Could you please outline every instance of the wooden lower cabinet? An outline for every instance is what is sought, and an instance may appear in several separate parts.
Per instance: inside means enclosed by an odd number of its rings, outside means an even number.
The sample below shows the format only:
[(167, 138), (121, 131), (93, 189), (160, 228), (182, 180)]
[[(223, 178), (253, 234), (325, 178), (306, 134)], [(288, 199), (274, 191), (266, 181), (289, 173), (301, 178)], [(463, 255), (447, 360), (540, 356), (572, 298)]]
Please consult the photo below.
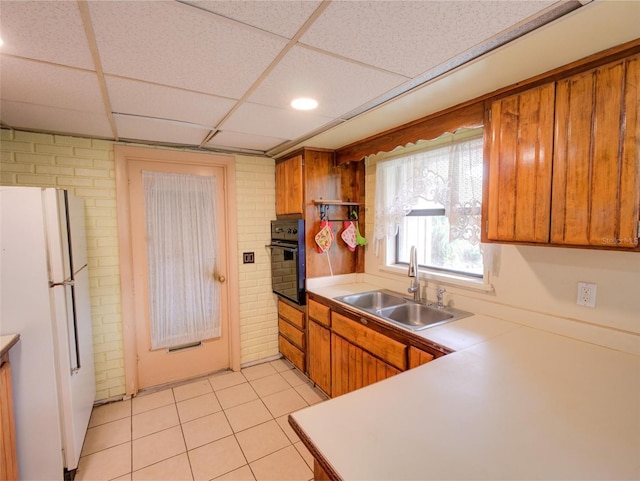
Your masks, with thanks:
[(12, 385), (11, 380), (11, 372), (8, 354), (5, 354), (0, 361), (0, 469), (0, 480), (18, 480), (18, 470), (16, 446), (15, 427), (13, 411)]
[(411, 369), (427, 363), (431, 361), (435, 358), (432, 354), (410, 345), (408, 354), (409, 360), (409, 369)]
[(307, 335), (308, 335), (308, 376), (315, 384), (327, 394), (331, 396), (332, 392), (331, 385), (331, 333), (329, 329), (309, 319)]
[(366, 351), (335, 334), (331, 334), (332, 360), (332, 397), (336, 397), (392, 376), (402, 371), (378, 359)]
[(295, 307), (279, 299), (278, 304), (279, 349), (280, 353), (300, 370), (305, 373), (306, 363), (306, 354), (305, 313), (299, 308)]

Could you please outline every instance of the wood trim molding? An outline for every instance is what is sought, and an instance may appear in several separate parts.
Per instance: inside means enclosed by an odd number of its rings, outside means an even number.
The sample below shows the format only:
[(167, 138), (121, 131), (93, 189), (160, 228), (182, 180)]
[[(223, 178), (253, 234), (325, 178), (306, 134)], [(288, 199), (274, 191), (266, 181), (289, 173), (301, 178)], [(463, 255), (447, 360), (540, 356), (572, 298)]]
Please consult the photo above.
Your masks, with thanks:
[(336, 163), (340, 164), (353, 161), (359, 161), (370, 155), (390, 151), (399, 146), (403, 146), (422, 140), (431, 140), (446, 132), (451, 132), (463, 127), (478, 127), (483, 125), (483, 104), (485, 100), (513, 94), (519, 91), (531, 88), (543, 83), (557, 80), (640, 52), (640, 39), (631, 41), (589, 56), (566, 65), (486, 94), (461, 104), (358, 141), (336, 149)]
[(120, 145), (114, 144), (116, 184), (117, 218), (119, 237), (119, 256), (124, 346), (125, 372), (125, 392), (127, 396), (135, 395), (138, 390), (135, 309), (131, 230), (130, 225), (130, 211), (128, 179), (128, 163), (132, 160), (143, 160), (153, 162), (196, 164), (221, 167), (225, 170), (226, 224), (229, 228), (225, 232), (227, 255), (228, 298), (230, 366), (233, 371), (240, 370), (240, 349), (239, 304), (231, 301), (239, 298), (239, 287), (237, 227), (236, 213), (237, 209), (235, 166), (235, 157), (228, 155), (201, 153), (177, 150)]

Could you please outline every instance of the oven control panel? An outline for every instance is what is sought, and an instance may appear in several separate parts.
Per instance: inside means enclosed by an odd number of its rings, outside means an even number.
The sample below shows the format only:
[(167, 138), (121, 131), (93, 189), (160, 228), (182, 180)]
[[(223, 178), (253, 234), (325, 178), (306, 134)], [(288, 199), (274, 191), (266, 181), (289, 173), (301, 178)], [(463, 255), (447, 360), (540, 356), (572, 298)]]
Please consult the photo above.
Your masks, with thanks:
[(271, 240), (283, 240), (297, 243), (304, 234), (304, 220), (276, 220), (271, 222)]

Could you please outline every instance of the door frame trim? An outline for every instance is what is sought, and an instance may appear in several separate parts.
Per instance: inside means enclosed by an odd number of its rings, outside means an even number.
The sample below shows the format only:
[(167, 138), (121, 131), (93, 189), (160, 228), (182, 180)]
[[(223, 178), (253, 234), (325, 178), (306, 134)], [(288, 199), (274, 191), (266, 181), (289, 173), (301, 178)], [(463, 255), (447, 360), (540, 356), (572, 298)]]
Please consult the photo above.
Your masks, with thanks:
[(129, 396), (137, 394), (138, 388), (135, 300), (134, 288), (131, 229), (130, 224), (130, 206), (128, 173), (129, 161), (136, 160), (150, 162), (214, 166), (223, 168), (226, 209), (225, 215), (227, 228), (223, 237), (227, 250), (227, 263), (226, 267), (228, 296), (227, 300), (229, 319), (229, 366), (234, 371), (240, 370), (240, 327), (239, 286), (236, 185), (234, 156), (212, 153), (204, 153), (114, 144), (118, 235), (119, 243), (119, 254), (125, 373), (125, 395)]

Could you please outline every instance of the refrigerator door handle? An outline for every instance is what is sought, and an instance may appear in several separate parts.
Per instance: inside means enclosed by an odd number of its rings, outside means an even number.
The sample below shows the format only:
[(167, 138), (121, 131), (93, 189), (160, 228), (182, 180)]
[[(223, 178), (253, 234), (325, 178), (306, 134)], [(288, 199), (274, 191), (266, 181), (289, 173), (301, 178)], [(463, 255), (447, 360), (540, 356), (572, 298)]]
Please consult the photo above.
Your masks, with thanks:
[(73, 280), (67, 280), (69, 281), (58, 282), (58, 283), (51, 281), (49, 281), (49, 287), (66, 286), (75, 286), (75, 281)]

